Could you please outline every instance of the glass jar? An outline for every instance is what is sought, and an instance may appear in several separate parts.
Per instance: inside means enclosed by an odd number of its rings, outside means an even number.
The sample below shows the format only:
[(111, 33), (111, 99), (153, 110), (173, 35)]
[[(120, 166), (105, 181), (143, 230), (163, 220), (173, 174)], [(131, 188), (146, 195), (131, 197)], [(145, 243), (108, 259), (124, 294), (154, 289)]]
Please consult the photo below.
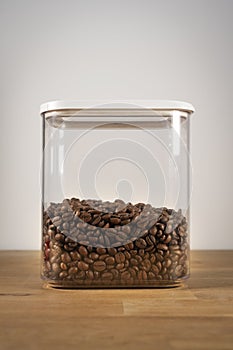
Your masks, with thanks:
[(180, 285), (189, 275), (189, 216), (190, 182), (189, 139), (190, 115), (195, 110), (189, 103), (174, 101), (148, 101), (104, 101), (100, 102), (60, 101), (43, 104), (41, 108), (43, 128), (42, 215), (43, 216), (41, 277), (49, 286), (78, 288), (85, 287), (163, 287)]

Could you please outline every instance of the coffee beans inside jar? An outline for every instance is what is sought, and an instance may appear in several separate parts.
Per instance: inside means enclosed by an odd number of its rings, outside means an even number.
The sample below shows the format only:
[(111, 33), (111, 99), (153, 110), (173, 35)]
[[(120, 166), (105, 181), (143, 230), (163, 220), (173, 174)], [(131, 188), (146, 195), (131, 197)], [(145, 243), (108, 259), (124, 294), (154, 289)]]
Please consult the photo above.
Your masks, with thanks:
[(180, 210), (176, 211), (168, 208), (156, 208), (144, 203), (126, 203), (118, 199), (113, 202), (94, 200), (82, 200), (73, 198), (64, 200), (60, 203), (51, 203), (43, 213), (43, 260), (42, 277), (55, 286), (79, 287), (86, 286), (106, 287), (137, 286), (159, 286), (174, 285), (188, 276), (188, 256), (189, 252), (188, 235), (188, 226), (187, 221)]

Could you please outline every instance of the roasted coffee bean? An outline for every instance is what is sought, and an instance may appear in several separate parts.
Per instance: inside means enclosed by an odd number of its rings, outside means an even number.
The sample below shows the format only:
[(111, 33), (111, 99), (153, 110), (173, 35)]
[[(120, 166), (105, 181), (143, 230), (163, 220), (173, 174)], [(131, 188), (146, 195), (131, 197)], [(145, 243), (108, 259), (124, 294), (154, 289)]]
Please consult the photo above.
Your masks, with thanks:
[(126, 250), (131, 251), (133, 250), (134, 246), (133, 242), (130, 242), (124, 245), (124, 246)]
[(119, 271), (117, 269), (113, 268), (112, 270), (111, 268), (111, 272), (113, 276), (113, 278), (117, 279), (119, 275)]
[(97, 260), (99, 258), (99, 254), (92, 252), (89, 254), (90, 259), (95, 260)]
[(131, 233), (131, 228), (128, 226), (124, 226), (121, 228), (123, 232), (127, 234), (127, 235)]
[(60, 265), (60, 268), (63, 270), (67, 270), (67, 265), (66, 264), (62, 262)]
[(111, 217), (110, 219), (110, 223), (115, 225), (119, 225), (121, 221), (120, 218), (115, 217)]
[(156, 276), (159, 274), (159, 269), (156, 265), (152, 265), (151, 270)]
[(138, 254), (139, 252), (139, 256), (144, 257), (145, 253), (145, 250), (143, 249), (139, 249)]
[(138, 278), (139, 282), (141, 280), (147, 280), (147, 275), (146, 271), (142, 270), (139, 270), (138, 274)]
[(183, 266), (181, 265), (177, 265), (175, 269), (175, 273), (177, 277), (180, 277), (182, 275), (183, 271)]
[(171, 235), (169, 234), (163, 241), (164, 244), (168, 244), (172, 239)]
[(124, 253), (120, 252), (115, 255), (115, 259), (117, 263), (123, 263), (125, 260), (126, 259)]
[(87, 272), (79, 270), (76, 274), (76, 278), (82, 280), (85, 278), (85, 273)]
[(60, 268), (58, 263), (53, 263), (52, 266), (52, 270), (57, 273), (58, 272), (60, 272)]
[(146, 259), (142, 261), (141, 265), (143, 269), (147, 272), (149, 272), (151, 268), (151, 263), (149, 259)]
[(116, 266), (117, 271), (118, 270), (122, 270), (124, 267), (125, 266), (124, 263), (118, 263)]
[(71, 261), (71, 257), (70, 257), (69, 253), (66, 252), (62, 254), (61, 257), (62, 262), (67, 263), (69, 263)]
[(99, 256), (99, 260), (104, 260), (108, 257), (110, 256), (108, 254), (104, 254)]
[(59, 273), (59, 278), (64, 279), (68, 276), (68, 275), (67, 271), (63, 271)]
[(108, 248), (108, 253), (113, 256), (117, 253), (117, 249), (115, 248)]
[(89, 269), (89, 265), (86, 263), (82, 261), (79, 261), (78, 264), (78, 269), (82, 271), (87, 271)]
[(115, 261), (116, 260), (112, 257), (108, 256), (105, 260), (106, 264), (109, 265), (114, 265)]
[(144, 249), (147, 245), (146, 241), (142, 238), (138, 238), (140, 239), (136, 240), (135, 245), (139, 248)]
[(158, 243), (157, 248), (163, 250), (168, 250), (168, 248), (166, 244), (159, 244)]
[(87, 257), (84, 257), (84, 262), (88, 264), (92, 264), (94, 261), (91, 259)]
[(107, 254), (105, 253), (107, 252), (105, 248), (100, 247), (99, 246), (96, 250), (99, 255)]
[(129, 260), (131, 258), (131, 254), (127, 251), (124, 251), (124, 254), (127, 260)]
[(65, 238), (63, 234), (57, 233), (55, 236), (55, 240), (62, 243), (65, 241)]
[(118, 249), (119, 252), (124, 252), (125, 251), (125, 247), (123, 246), (119, 246)]
[(106, 221), (107, 221), (111, 218), (111, 214), (107, 213), (107, 214), (102, 215), (102, 219)]
[(84, 246), (80, 246), (79, 251), (80, 255), (87, 257), (86, 256), (88, 255), (88, 251), (87, 250)]
[(122, 271), (121, 278), (121, 279), (126, 280), (130, 279), (131, 276), (129, 271), (124, 271), (123, 273)]
[(132, 266), (137, 266), (138, 264), (138, 260), (137, 259), (131, 258), (130, 263)]
[(92, 270), (88, 270), (87, 272), (86, 270), (86, 275), (87, 279), (92, 280), (94, 279), (94, 274)]
[(148, 279), (151, 280), (155, 280), (156, 279), (156, 275), (152, 272), (150, 271), (148, 274)]
[(103, 261), (97, 261), (95, 262), (94, 262), (93, 266), (96, 271), (100, 272), (105, 270), (106, 268), (106, 263)]
[(70, 275), (74, 275), (78, 272), (78, 268), (76, 267), (70, 267), (68, 271), (69, 276)]
[(80, 261), (81, 260), (81, 256), (77, 251), (73, 251), (71, 252), (70, 253), (70, 257), (71, 257), (73, 261)]
[[(143, 256), (137, 255), (134, 257), (136, 258), (138, 262), (142, 262), (143, 258), (141, 257)], [(141, 253), (142, 253), (142, 252), (141, 251)]]
[(155, 236), (157, 232), (157, 230), (156, 226), (153, 226), (149, 231), (151, 235)]
[(113, 274), (110, 272), (104, 272), (101, 277), (102, 277), (103, 280), (112, 280), (113, 278)]
[(98, 215), (94, 216), (94, 220), (92, 221), (92, 225), (96, 226), (100, 223), (101, 219), (101, 216), (97, 214)]

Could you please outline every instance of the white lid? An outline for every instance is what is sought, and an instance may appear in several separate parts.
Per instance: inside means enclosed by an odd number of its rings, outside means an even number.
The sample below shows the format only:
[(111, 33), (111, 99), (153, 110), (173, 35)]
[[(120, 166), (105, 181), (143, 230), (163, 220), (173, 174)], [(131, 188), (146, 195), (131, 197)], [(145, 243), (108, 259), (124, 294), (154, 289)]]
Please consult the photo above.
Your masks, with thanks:
[(50, 111), (66, 110), (73, 109), (71, 110), (92, 109), (141, 109), (164, 110), (177, 110), (184, 111), (192, 114), (195, 110), (192, 104), (186, 102), (169, 100), (75, 100), (70, 101), (52, 101), (45, 103), (40, 106), (40, 114)]

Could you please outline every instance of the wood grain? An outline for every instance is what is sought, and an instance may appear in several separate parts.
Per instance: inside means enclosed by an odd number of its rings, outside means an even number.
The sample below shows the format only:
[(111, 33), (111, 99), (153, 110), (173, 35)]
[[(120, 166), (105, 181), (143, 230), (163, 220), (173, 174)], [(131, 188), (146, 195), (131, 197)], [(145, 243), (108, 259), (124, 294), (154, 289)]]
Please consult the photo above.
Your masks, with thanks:
[(40, 253), (28, 251), (1, 251), (0, 256), (0, 350), (55, 349), (62, 350), (70, 348), (75, 348), (80, 350), (105, 349), (127, 349), (131, 350), (146, 349), (206, 349), (233, 350), (233, 251), (193, 251), (191, 255), (191, 277), (185, 286), (177, 288), (160, 289), (61, 290), (43, 288), (39, 276), (39, 269)]

